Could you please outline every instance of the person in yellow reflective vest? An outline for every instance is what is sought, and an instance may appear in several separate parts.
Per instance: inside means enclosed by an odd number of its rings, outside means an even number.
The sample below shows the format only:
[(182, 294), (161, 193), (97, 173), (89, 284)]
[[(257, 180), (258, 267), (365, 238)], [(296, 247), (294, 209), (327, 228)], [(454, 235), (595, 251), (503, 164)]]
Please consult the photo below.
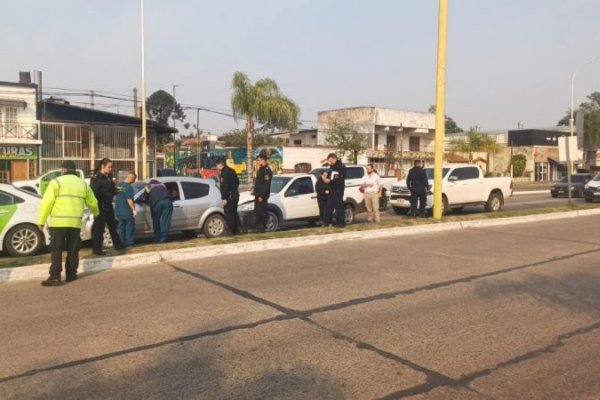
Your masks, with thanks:
[(77, 279), (77, 272), (79, 261), (79, 253), (81, 241), (80, 234), (84, 210), (87, 206), (95, 217), (99, 214), (98, 203), (90, 187), (76, 173), (76, 164), (72, 161), (64, 161), (61, 165), (62, 175), (50, 182), (41, 202), (39, 218), (38, 222), (42, 231), (49, 216), (50, 218), (48, 225), (50, 233), (51, 265), (49, 271), (49, 278), (42, 282), (42, 286), (56, 286), (61, 285), (62, 257), (62, 251), (67, 250), (65, 266), (66, 281), (70, 282)]

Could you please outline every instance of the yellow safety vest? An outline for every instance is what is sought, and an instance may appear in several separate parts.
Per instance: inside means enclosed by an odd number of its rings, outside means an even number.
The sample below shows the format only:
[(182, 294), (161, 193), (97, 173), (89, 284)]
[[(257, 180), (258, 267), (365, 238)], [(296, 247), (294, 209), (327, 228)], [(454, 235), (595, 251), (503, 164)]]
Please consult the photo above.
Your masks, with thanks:
[(44, 225), (49, 215), (50, 216), (49, 227), (80, 228), (86, 205), (95, 216), (99, 214), (98, 204), (93, 192), (83, 179), (75, 175), (69, 174), (58, 177), (50, 182), (41, 202), (39, 221), (39, 225)]

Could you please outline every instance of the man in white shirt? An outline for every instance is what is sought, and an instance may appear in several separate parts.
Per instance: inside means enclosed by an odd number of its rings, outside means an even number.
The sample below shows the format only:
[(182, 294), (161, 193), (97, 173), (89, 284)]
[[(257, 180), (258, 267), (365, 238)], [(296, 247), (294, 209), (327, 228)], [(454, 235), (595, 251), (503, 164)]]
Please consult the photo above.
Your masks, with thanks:
[(364, 199), (367, 210), (367, 217), (369, 222), (373, 222), (380, 223), (379, 201), (380, 193), (382, 188), (381, 184), (381, 180), (378, 174), (376, 173), (372, 164), (368, 164), (366, 168), (367, 174), (364, 182), (361, 186), (362, 191), (364, 191)]

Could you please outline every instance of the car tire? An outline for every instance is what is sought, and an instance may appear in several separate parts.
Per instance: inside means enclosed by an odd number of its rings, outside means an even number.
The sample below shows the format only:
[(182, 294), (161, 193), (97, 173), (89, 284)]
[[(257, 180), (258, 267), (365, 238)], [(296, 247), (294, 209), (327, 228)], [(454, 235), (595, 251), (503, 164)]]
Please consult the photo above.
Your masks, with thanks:
[(226, 224), (225, 220), (223, 216), (219, 214), (211, 214), (206, 220), (203, 226), (203, 231), (206, 237), (209, 238), (218, 237), (223, 235), (226, 229)]
[(354, 207), (350, 204), (345, 205), (345, 213), (344, 217), (345, 221), (343, 222), (347, 225), (352, 224), (355, 222), (355, 211)]
[(393, 209), (396, 214), (401, 215), (407, 215), (410, 210), (410, 209), (407, 208), (397, 207), (394, 206)]
[(18, 225), (10, 229), (6, 235), (4, 242), (4, 247), (9, 255), (17, 257), (32, 256), (37, 254), (40, 250), (44, 243), (44, 237), (41, 231), (36, 226), (29, 224), (21, 224), (23, 225)]
[(265, 229), (266, 232), (274, 232), (278, 229), (279, 225), (279, 218), (276, 212), (268, 210), (267, 215), (267, 221)]
[(495, 192), (491, 193), (485, 205), (485, 210), (489, 212), (496, 212), (501, 210), (503, 203), (503, 197), (501, 193)]

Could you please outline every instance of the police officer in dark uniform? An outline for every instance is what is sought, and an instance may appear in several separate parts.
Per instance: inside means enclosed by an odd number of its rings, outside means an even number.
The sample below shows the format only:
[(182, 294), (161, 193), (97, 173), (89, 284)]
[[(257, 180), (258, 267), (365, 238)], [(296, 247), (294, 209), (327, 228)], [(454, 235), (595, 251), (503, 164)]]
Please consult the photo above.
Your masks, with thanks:
[(268, 217), (268, 199), (270, 195), (272, 175), (272, 172), (267, 162), (267, 154), (261, 153), (257, 158), (257, 165), (258, 169), (254, 183), (253, 195), (255, 196), (254, 207), (256, 230), (260, 233), (265, 233)]
[(326, 181), (330, 186), (330, 193), (327, 202), (325, 217), (325, 226), (330, 226), (335, 212), (336, 226), (341, 228), (345, 227), (345, 217), (344, 194), (345, 189), (346, 167), (337, 157), (335, 153), (330, 153), (327, 158), (327, 162), (330, 164), (329, 176)]
[(220, 188), (222, 201), (222, 205), (224, 209), (227, 226), (227, 235), (233, 235), (239, 233), (239, 218), (237, 210), (239, 199), (239, 181), (236, 171), (227, 165), (225, 158), (219, 158), (216, 162), (216, 166), (220, 171)]
[(100, 214), (95, 218), (92, 229), (92, 242), (93, 254), (101, 256), (105, 254), (103, 250), (103, 243), (105, 227), (107, 225), (113, 242), (114, 250), (121, 250), (125, 248), (117, 232), (117, 222), (114, 211), (113, 200), (116, 193), (116, 189), (112, 177), (112, 161), (107, 158), (103, 158), (99, 163), (94, 176), (91, 180), (90, 186), (93, 191), (98, 203)]
[[(410, 169), (406, 181), (407, 186), (411, 193), (410, 200), (411, 207), (409, 215), (414, 216), (426, 217), (426, 211), (427, 192), (429, 185), (429, 181), (426, 173), (422, 167), (422, 164), (420, 160), (415, 160), (414, 167)], [(419, 203), (419, 211), (417, 215), (417, 203)]]

